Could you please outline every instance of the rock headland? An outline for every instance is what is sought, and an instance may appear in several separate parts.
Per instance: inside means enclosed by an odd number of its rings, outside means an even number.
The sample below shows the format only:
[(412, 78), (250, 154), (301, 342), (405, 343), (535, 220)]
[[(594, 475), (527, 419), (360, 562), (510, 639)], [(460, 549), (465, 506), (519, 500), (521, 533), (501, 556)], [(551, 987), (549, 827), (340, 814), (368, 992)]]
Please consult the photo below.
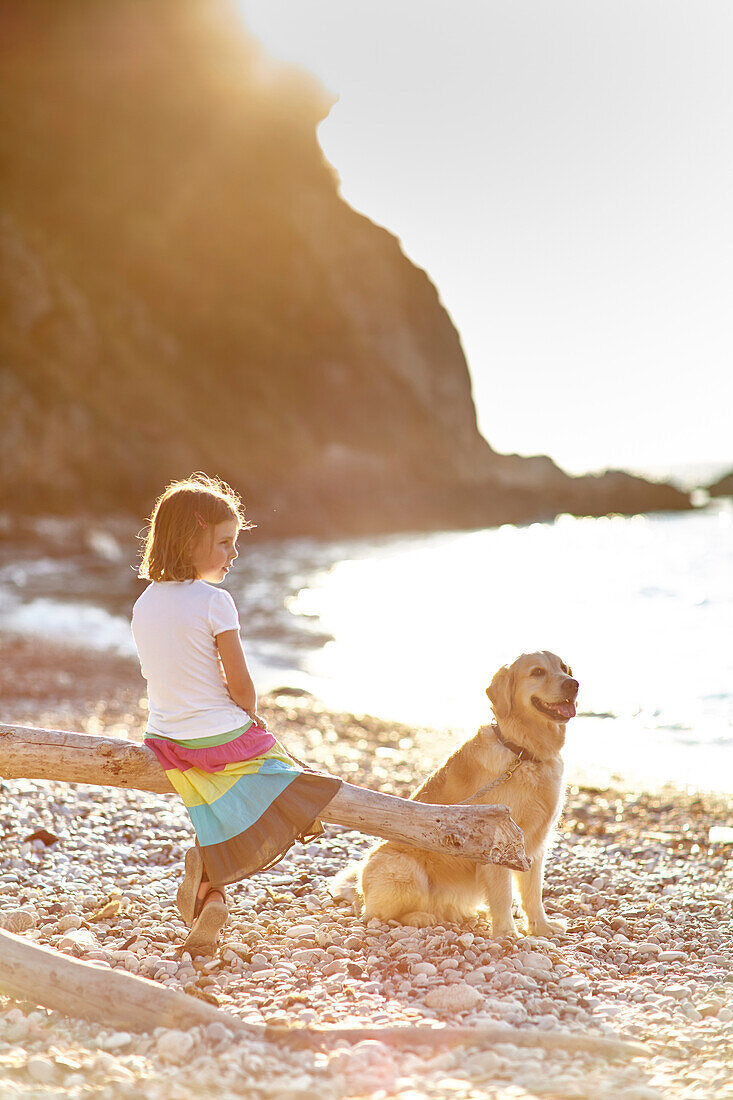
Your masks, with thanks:
[(3, 185), (0, 206), (0, 423), (0, 509), (69, 513), (85, 507), (146, 512), (165, 481), (201, 468), (227, 478), (243, 492), (253, 519), (272, 535), (308, 532), (321, 535), (488, 525), (572, 513), (600, 514), (689, 507), (687, 494), (617, 472), (572, 479), (547, 458), (496, 454), (478, 431), (468, 371), (458, 333), (428, 276), (405, 257), (396, 238), (342, 201), (337, 173), (320, 152), (316, 131), (333, 102), (308, 72), (271, 60), (247, 31), (234, 0), (163, 0), (144, 6), (122, 0), (43, 0), (31, 6), (3, 3), (3, 33), (0, 37)]

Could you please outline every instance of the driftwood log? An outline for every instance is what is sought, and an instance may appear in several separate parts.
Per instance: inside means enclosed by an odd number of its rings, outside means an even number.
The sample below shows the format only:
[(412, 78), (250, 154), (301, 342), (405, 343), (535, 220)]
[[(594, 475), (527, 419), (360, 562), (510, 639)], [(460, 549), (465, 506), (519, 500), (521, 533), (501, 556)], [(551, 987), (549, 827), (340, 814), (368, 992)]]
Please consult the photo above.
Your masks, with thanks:
[[(504, 805), (450, 806), (427, 804), (376, 792), (344, 782), (336, 795), (320, 814), (321, 820), (419, 848), (462, 856), (479, 862), (496, 863), (518, 870), (527, 870), (531, 864), (524, 852), (523, 834)], [(153, 752), (145, 746), (128, 740), (46, 729), (0, 724), (0, 777), (7, 779), (19, 778), (111, 786), (170, 794), (174, 791)]]
[[(95, 963), (75, 959), (0, 929), (0, 994), (114, 1028), (147, 1032), (159, 1027), (188, 1028), (218, 1022), (235, 1034), (295, 1048), (323, 1049), (338, 1041), (355, 1043), (374, 1038), (392, 1046), (407, 1049), (506, 1044), (521, 1047), (587, 1052), (608, 1058), (629, 1058), (647, 1054), (643, 1046), (620, 1038), (519, 1029), (502, 1025), (472, 1027), (426, 1026), (362, 1027), (288, 1027), (250, 1024), (206, 1002), (147, 979)], [(481, 861), (501, 863), (524, 871), (529, 865), (523, 850), (523, 836), (504, 806), (442, 806), (425, 804), (381, 794), (345, 783), (320, 816), (323, 820), (419, 847), (452, 852)], [(133, 742), (60, 731), (0, 725), (0, 777), (96, 784), (174, 794), (152, 751)]]
[(228, 1027), (245, 1028), (244, 1022), (230, 1017), (211, 1004), (153, 981), (99, 964), (77, 960), (7, 931), (0, 930), (0, 992), (17, 1000), (27, 1000), (70, 1016), (83, 1018), (118, 1030), (151, 1031), (156, 1027), (185, 1028), (221, 1021), (223, 1015)]
[(82, 962), (31, 942), (22, 937), (0, 929), (0, 993), (116, 1029), (147, 1032), (159, 1027), (184, 1029), (218, 1022), (234, 1033), (297, 1048), (323, 1049), (332, 1041), (358, 1042), (373, 1038), (403, 1048), (509, 1043), (516, 1046), (591, 1052), (606, 1057), (633, 1057), (647, 1052), (641, 1045), (614, 1038), (519, 1029), (502, 1026), (476, 1027), (414, 1027), (358, 1028), (288, 1027), (250, 1024), (190, 995), (165, 987), (153, 981), (95, 963)]

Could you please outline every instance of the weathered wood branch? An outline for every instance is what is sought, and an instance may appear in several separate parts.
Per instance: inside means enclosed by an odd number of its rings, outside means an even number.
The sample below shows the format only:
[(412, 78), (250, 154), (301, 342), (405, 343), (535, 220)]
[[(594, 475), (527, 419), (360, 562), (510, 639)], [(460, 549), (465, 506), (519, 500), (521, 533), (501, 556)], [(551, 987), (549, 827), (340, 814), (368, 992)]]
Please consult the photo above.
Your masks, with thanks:
[[(506, 806), (448, 806), (423, 803), (375, 792), (344, 782), (336, 795), (320, 814), (321, 820), (423, 849), (460, 855), (478, 862), (495, 863), (526, 871), (531, 865), (525, 854), (522, 830), (513, 821)], [(22, 778), (102, 785), (164, 793), (175, 793), (151, 749), (131, 741), (63, 731), (0, 724), (0, 777), (8, 779)]]
[(594, 1052), (605, 1057), (631, 1057), (647, 1053), (641, 1045), (620, 1039), (511, 1028), (503, 1026), (475, 1027), (435, 1027), (339, 1028), (307, 1027), (287, 1028), (247, 1023), (212, 1005), (148, 979), (96, 964), (77, 960), (0, 929), (0, 993), (60, 1011), (64, 1015), (82, 1018), (111, 1028), (147, 1032), (159, 1027), (186, 1028), (218, 1022), (235, 1033), (298, 1048), (321, 1049), (336, 1040), (357, 1043), (369, 1037), (403, 1048), (505, 1043), (519, 1046)]
[(344, 1040), (354, 1044), (367, 1040), (377, 1040), (389, 1045), (405, 1049), (479, 1045), (484, 1048), (500, 1044), (506, 1044), (523, 1048), (585, 1052), (609, 1058), (629, 1058), (648, 1055), (649, 1051), (640, 1043), (619, 1038), (554, 1031), (543, 1031), (533, 1028), (518, 1028), (503, 1024), (475, 1026), (429, 1026), (399, 1025), (371, 1028), (367, 1027), (333, 1028), (267, 1026), (265, 1038), (299, 1049), (318, 1049), (324, 1047), (328, 1040)]
[(17, 1000), (27, 1000), (70, 1016), (82, 1018), (114, 1028), (138, 1031), (152, 1031), (157, 1027), (182, 1028), (221, 1022), (234, 1029), (249, 1030), (244, 1022), (228, 1015), (207, 1002), (141, 977), (94, 963), (77, 960), (4, 930), (0, 930), (0, 992)]

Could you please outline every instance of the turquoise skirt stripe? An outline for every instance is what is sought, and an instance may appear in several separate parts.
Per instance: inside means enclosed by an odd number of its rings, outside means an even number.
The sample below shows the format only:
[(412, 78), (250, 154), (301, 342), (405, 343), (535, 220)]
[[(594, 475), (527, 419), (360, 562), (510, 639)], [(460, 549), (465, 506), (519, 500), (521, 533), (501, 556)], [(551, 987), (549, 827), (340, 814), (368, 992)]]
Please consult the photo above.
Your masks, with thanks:
[(242, 776), (233, 787), (210, 804), (186, 807), (200, 844), (205, 845), (218, 844), (233, 838), (263, 817), (275, 801), (302, 772), (278, 760), (266, 760), (257, 773)]

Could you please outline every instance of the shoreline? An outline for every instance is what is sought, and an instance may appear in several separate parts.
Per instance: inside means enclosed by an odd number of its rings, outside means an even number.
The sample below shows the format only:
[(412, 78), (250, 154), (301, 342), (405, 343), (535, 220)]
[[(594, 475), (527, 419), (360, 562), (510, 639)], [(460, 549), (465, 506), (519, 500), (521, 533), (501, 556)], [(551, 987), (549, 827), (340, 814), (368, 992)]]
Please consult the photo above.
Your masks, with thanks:
[[(0, 718), (14, 724), (73, 730), (86, 733), (100, 733), (142, 741), (146, 718), (146, 687), (136, 657), (42, 639), (37, 636), (7, 632), (0, 636)], [(287, 738), (292, 721), (293, 751), (299, 755), (309, 749), (299, 732), (309, 713), (336, 715), (348, 730), (354, 723), (361, 724), (366, 732), (386, 731), (395, 744), (419, 730), (424, 742), (418, 771), (410, 772), (398, 793), (407, 794), (435, 767), (470, 733), (426, 726), (364, 714), (356, 714), (330, 705), (307, 691), (287, 686), (287, 671), (280, 678), (272, 672), (270, 679), (283, 681), (276, 688), (260, 694), (261, 711), (279, 731), (278, 739)], [(591, 790), (608, 790), (687, 798), (707, 797), (715, 802), (729, 800), (732, 793), (722, 789), (687, 786), (683, 788), (669, 780), (658, 781), (641, 773), (622, 776), (607, 766), (585, 761), (566, 767), (565, 780), (569, 787)]]
[[(156, 979), (253, 1022), (354, 1026), (511, 1024), (529, 1031), (613, 1035), (644, 1043), (649, 1057), (613, 1063), (597, 1055), (514, 1047), (394, 1050), (386, 1038), (320, 1052), (298, 1052), (241, 1039), (214, 1026), (185, 1033), (124, 1034), (0, 998), (0, 1090), (5, 1096), (142, 1098), (227, 1096), (287, 1100), (374, 1098), (587, 1097), (591, 1100), (733, 1097), (728, 1050), (733, 1039), (733, 844), (710, 843), (710, 828), (731, 824), (728, 798), (711, 794), (609, 790), (571, 783), (544, 882), (547, 910), (569, 920), (566, 935), (495, 942), (485, 921), (421, 930), (361, 921), (346, 903), (331, 898), (328, 881), (345, 863), (371, 846), (369, 837), (331, 825), (317, 842), (293, 848), (281, 863), (232, 889), (231, 916), (217, 958), (190, 960), (176, 951), (185, 933), (173, 901), (192, 828), (178, 799), (138, 792), (19, 780), (0, 782), (7, 817), (0, 844), (0, 922), (50, 947)], [(7, 636), (0, 641), (1, 716), (17, 724), (63, 727), (115, 736), (139, 736), (144, 726), (143, 683), (135, 661)], [(327, 711), (318, 701), (284, 696), (264, 698), (262, 709), (292, 752), (352, 782), (404, 796), (444, 751), (430, 731)], [(41, 827), (59, 838), (48, 846), (27, 838)], [(112, 901), (113, 916), (98, 920), (99, 908)]]

